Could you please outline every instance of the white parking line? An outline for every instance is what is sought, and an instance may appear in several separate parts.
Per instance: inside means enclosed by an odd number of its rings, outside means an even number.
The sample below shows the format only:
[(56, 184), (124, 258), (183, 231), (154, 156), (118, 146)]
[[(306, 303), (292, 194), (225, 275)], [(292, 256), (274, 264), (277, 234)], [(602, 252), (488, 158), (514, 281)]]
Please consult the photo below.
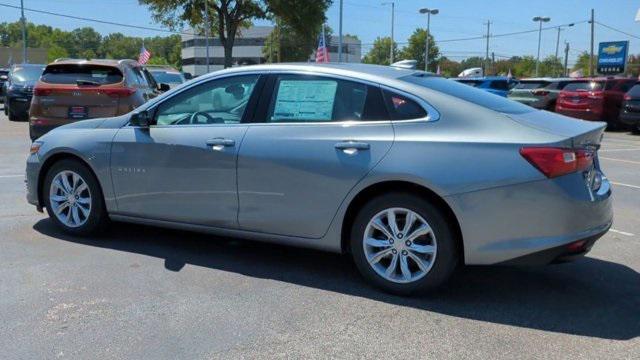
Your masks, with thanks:
[(629, 163), (636, 164), (640, 165), (640, 162), (638, 161), (627, 160), (621, 159), (612, 158), (599, 156), (598, 158), (600, 159), (604, 159), (609, 160), (623, 162)]
[(640, 148), (623, 148), (619, 149), (605, 149), (597, 150), (600, 152), (610, 152), (627, 151), (640, 151)]
[(638, 189), (640, 189), (640, 186), (634, 185), (623, 183), (616, 182), (612, 181), (609, 182), (612, 184), (622, 186)]
[(26, 175), (22, 174), (13, 174), (11, 175), (0, 175), (0, 178), (10, 178), (23, 177)]
[(635, 236), (634, 234), (622, 231), (621, 231), (614, 229), (611, 228), (609, 231), (623, 235), (628, 236)]

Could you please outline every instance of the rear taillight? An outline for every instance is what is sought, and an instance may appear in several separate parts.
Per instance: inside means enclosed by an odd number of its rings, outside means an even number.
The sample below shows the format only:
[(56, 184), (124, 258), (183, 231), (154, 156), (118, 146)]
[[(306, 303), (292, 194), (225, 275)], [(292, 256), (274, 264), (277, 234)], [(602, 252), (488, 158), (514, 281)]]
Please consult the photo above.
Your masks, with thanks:
[(48, 88), (39, 87), (35, 87), (34, 90), (34, 95), (37, 96), (48, 96), (52, 93), (52, 89)]
[(543, 90), (535, 90), (531, 92), (533, 93), (532, 94), (536, 96), (545, 96), (549, 94), (550, 92), (551, 91)]
[(587, 96), (587, 98), (592, 99), (603, 99), (604, 97), (604, 93), (601, 91), (590, 91)]
[(630, 100), (633, 98), (629, 95), (625, 95), (623, 99), (626, 101)]
[(554, 178), (571, 173), (585, 170), (591, 166), (593, 162), (593, 151), (582, 149), (572, 149), (552, 147), (525, 147), (520, 149), (520, 154), (530, 163), (544, 174), (547, 178)]

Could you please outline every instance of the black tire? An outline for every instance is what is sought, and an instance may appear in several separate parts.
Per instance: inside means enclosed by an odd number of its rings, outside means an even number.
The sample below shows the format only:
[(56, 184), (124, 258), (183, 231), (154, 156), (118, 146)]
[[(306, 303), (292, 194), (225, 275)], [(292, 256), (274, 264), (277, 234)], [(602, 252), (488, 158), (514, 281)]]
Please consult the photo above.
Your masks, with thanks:
[[(389, 193), (372, 199), (363, 206), (356, 216), (355, 220), (350, 233), (350, 248), (355, 263), (360, 272), (369, 283), (387, 292), (399, 295), (408, 295), (419, 292), (427, 292), (435, 289), (448, 280), (458, 265), (458, 253), (457, 244), (454, 232), (440, 209), (424, 199), (408, 193)], [(363, 246), (364, 234), (368, 223), (375, 215), (386, 209), (396, 207), (408, 209), (418, 214), (431, 226), (437, 242), (437, 250), (434, 263), (425, 276), (409, 283), (400, 283), (385, 279), (373, 269), (367, 260)]]
[[(41, 191), (41, 195), (49, 216), (54, 223), (64, 231), (70, 234), (83, 236), (96, 234), (105, 230), (109, 222), (109, 220), (104, 203), (104, 199), (100, 185), (90, 169), (80, 161), (72, 159), (63, 159), (53, 164), (47, 173)], [(79, 175), (87, 184), (91, 197), (91, 207), (88, 216), (83, 224), (77, 227), (68, 226), (61, 222), (53, 212), (49, 196), (52, 181), (57, 174), (65, 170), (72, 171)]]
[(7, 114), (9, 121), (18, 121), (19, 119), (15, 113), (9, 108), (7, 110)]

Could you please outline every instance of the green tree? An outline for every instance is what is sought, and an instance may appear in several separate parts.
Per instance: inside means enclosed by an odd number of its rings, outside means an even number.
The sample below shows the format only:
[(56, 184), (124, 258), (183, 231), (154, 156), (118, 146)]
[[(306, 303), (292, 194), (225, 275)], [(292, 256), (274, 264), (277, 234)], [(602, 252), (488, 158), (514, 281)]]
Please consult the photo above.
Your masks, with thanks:
[[(251, 21), (256, 19), (277, 18), (282, 22), (289, 25), (301, 37), (311, 39), (318, 29), (318, 25), (323, 23), (325, 19), (324, 13), (333, 0), (302, 1), (298, 0), (245, 0), (241, 1), (223, 0), (139, 0), (141, 4), (147, 5), (151, 11), (155, 20), (173, 28), (181, 28), (184, 24), (188, 24), (197, 31), (202, 32), (206, 24), (205, 20), (209, 17), (212, 27), (211, 31), (217, 35), (224, 49), (225, 67), (232, 67), (232, 50), (236, 37), (243, 26), (247, 26)], [(209, 13), (205, 15), (205, 1), (208, 6)]]
[[(390, 65), (390, 61), (391, 37), (378, 37), (374, 40), (373, 47), (367, 53), (363, 58), (363, 62), (369, 64)], [(398, 60), (399, 53), (397, 43), (393, 43), (394, 58)]]
[(91, 56), (96, 57), (99, 52), (100, 44), (101, 46), (102, 36), (91, 27), (84, 27), (82, 28), (78, 28), (71, 31), (71, 37), (73, 41), (73, 48), (75, 51), (71, 52), (78, 55), (78, 57), (84, 58), (88, 58)]
[(541, 60), (539, 68), (539, 76), (559, 76), (562, 72), (563, 65), (560, 59), (552, 55), (551, 55)]
[(462, 67), (461, 63), (449, 59), (443, 56), (438, 61), (438, 66), (440, 67), (441, 75), (445, 77), (456, 77), (460, 72), (464, 70)]
[(474, 56), (465, 59), (461, 61), (461, 66), (462, 70), (461, 71), (466, 69), (473, 68), (482, 67), (484, 62), (483, 58), (478, 56)]
[(521, 57), (518, 57), (516, 62), (514, 64), (513, 75), (517, 77), (531, 77), (535, 76), (536, 58), (532, 56), (529, 55)]
[[(578, 57), (574, 66), (573, 67), (573, 71), (581, 70), (582, 72), (585, 76), (589, 75), (589, 65), (590, 55), (587, 51), (583, 51)], [(597, 64), (597, 56), (594, 55), (594, 64)]]
[(52, 44), (48, 49), (47, 54), (47, 58), (48, 62), (52, 62), (56, 59), (61, 58), (65, 58), (69, 57), (69, 55), (68, 51), (64, 48), (56, 44)]
[[(305, 35), (298, 32), (288, 24), (280, 22), (268, 36), (262, 49), (263, 56), (270, 62), (276, 62), (280, 61), (284, 62), (307, 61), (313, 52), (317, 47), (317, 40), (321, 33), (321, 23), (313, 37), (309, 38)], [(331, 44), (333, 30), (329, 27), (325, 25), (325, 38), (327, 45)]]
[[(418, 60), (417, 69), (425, 69), (425, 56), (426, 40), (427, 34), (426, 29), (417, 28), (408, 39), (408, 44), (400, 51), (400, 58), (410, 60)], [(437, 65), (437, 60), (440, 54), (438, 46), (436, 46), (432, 34), (429, 34), (429, 63), (428, 70), (434, 72), (436, 71)]]

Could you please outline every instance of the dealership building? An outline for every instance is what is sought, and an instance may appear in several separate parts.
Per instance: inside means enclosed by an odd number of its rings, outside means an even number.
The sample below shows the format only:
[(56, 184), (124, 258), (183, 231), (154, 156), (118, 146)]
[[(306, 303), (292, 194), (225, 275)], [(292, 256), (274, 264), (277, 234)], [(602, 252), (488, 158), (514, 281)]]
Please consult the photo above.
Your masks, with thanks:
[[(269, 35), (273, 30), (273, 26), (254, 26), (242, 30), (235, 40), (232, 54), (234, 66), (254, 64), (259, 64), (267, 62), (262, 50)], [(182, 34), (182, 59), (183, 71), (198, 76), (206, 73), (206, 41), (204, 36)], [(218, 37), (212, 36), (209, 40), (209, 67), (211, 72), (224, 68), (224, 49)], [(343, 37), (343, 61), (360, 63), (361, 59), (361, 42), (355, 37), (347, 35)], [(338, 60), (338, 39), (334, 35), (329, 45), (330, 60), (333, 62)], [(310, 61), (315, 60), (315, 54), (311, 54)]]

